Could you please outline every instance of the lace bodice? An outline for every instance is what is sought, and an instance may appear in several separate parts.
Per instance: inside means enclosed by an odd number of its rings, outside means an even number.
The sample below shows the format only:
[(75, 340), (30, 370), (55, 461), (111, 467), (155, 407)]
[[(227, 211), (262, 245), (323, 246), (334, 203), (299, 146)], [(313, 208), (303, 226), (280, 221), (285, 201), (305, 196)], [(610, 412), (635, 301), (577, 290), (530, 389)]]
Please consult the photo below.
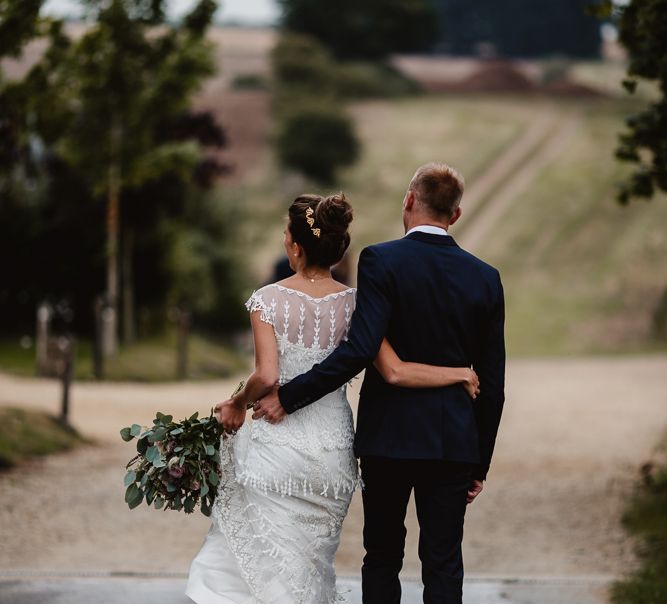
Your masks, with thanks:
[(279, 354), (280, 383), (283, 384), (322, 361), (347, 335), (355, 305), (356, 290), (351, 288), (319, 298), (314, 298), (300, 291), (274, 284), (270, 284), (253, 293), (246, 305), (250, 312), (260, 312), (263, 321), (272, 325), (276, 336)]
[[(262, 320), (273, 326), (279, 355), (279, 382), (283, 384), (311, 369), (313, 365), (324, 360), (347, 335), (355, 303), (356, 290), (352, 288), (316, 299), (302, 292), (271, 283), (252, 294), (246, 305), (250, 312), (260, 312)], [(277, 424), (271, 424), (261, 420), (252, 423), (252, 439), (290, 447), (313, 456), (319, 455), (322, 451), (345, 450), (352, 447), (354, 436), (352, 414), (344, 387), (293, 413)]]

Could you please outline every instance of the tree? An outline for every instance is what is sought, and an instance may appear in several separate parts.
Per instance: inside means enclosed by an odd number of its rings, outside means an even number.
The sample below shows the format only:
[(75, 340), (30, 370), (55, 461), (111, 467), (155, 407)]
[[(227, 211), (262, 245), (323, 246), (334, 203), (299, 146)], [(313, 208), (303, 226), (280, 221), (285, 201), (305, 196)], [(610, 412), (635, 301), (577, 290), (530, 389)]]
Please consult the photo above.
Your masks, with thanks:
[(284, 33), (279, 38), (271, 56), (275, 84), (273, 100), (273, 109), (277, 124), (277, 135), (274, 142), (278, 158), (284, 166), (300, 172), (307, 177), (323, 184), (332, 184), (339, 168), (353, 164), (359, 156), (360, 146), (355, 134), (353, 123), (344, 113), (343, 92), (340, 87), (342, 67), (316, 38), (302, 34)]
[(667, 0), (631, 0), (626, 6), (617, 6), (609, 0), (605, 0), (600, 6), (598, 12), (602, 16), (611, 17), (617, 24), (621, 44), (627, 49), (629, 57), (628, 77), (623, 84), (630, 93), (634, 93), (641, 80), (656, 81), (661, 96), (642, 111), (626, 119), (627, 131), (620, 135), (620, 142), (615, 155), (623, 161), (635, 164), (636, 168), (627, 181), (622, 184), (618, 196), (620, 203), (627, 204), (632, 197), (651, 198), (657, 189), (667, 192)]
[[(21, 130), (20, 107), (11, 96), (7, 94), (7, 84), (0, 68), (0, 196), (7, 201), (14, 185), (13, 171), (26, 159), (25, 148), (25, 139)], [(39, 12), (44, 0), (27, 0), (22, 2), (15, 0), (0, 0), (0, 60), (7, 58), (16, 58), (20, 56), (26, 42), (42, 33), (46, 22), (39, 19)]]
[(353, 164), (359, 155), (359, 144), (355, 136), (351, 120), (336, 107), (329, 104), (307, 104), (298, 107), (284, 117), (277, 140), (278, 155), (284, 165), (300, 171), (306, 176), (324, 184), (334, 183), (336, 172), (339, 168)]
[[(160, 123), (180, 115), (186, 110), (192, 94), (214, 70), (211, 48), (203, 36), (217, 6), (213, 0), (200, 0), (179, 25), (168, 25), (165, 19), (164, 0), (86, 0), (87, 18), (92, 24), (79, 40), (71, 41), (59, 31), (52, 32), (51, 43), (43, 59), (29, 73), (22, 92), (31, 114), (35, 116), (37, 130), (48, 145), (84, 177), (93, 194), (106, 196), (107, 267), (106, 296), (117, 318), (120, 288), (119, 263), (120, 208), (123, 189), (137, 187), (168, 172), (187, 177), (199, 159), (199, 148), (193, 141), (162, 141), (158, 139)], [(110, 322), (104, 338), (104, 347), (107, 354), (115, 352), (117, 339), (117, 322)]]
[(440, 32), (437, 49), (449, 53), (460, 55), (478, 54), (483, 44), (487, 45), (498, 55), (509, 57), (538, 57), (552, 55), (563, 55), (575, 57), (599, 57), (600, 41), (599, 23), (586, 10), (593, 0), (541, 0), (537, 3), (524, 0), (478, 0), (474, 2), (467, 0), (433, 0), (439, 16)]
[(436, 34), (434, 11), (429, 0), (341, 0), (337, 2), (323, 2), (319, 0), (281, 0), (283, 11), (283, 27), (289, 31), (313, 36), (326, 46), (339, 59), (357, 59), (382, 60), (392, 53), (403, 52), (414, 52), (427, 49), (431, 46)]
[(38, 35), (40, 27), (39, 11), (45, 0), (0, 0), (0, 57), (15, 57), (19, 56), (26, 41), (31, 39)]

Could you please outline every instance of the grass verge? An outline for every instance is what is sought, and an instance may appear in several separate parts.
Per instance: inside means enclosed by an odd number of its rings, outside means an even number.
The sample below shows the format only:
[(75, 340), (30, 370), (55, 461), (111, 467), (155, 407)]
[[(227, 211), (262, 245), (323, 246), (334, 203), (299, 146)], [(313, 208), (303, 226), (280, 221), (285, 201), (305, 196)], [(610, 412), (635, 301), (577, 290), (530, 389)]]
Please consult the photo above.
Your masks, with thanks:
[[(176, 379), (176, 335), (171, 331), (161, 336), (141, 340), (126, 346), (122, 346), (116, 356), (108, 360), (105, 366), (105, 379), (115, 381), (128, 381), (151, 382), (170, 381)], [(248, 352), (240, 345), (234, 345), (193, 334), (190, 338), (188, 346), (188, 379), (218, 379), (243, 371), (247, 368), (247, 360)], [(0, 370), (17, 375), (28, 376), (35, 376), (35, 356), (34, 343), (27, 347), (21, 345), (20, 337), (12, 339), (8, 338), (0, 340)], [(78, 340), (76, 349), (75, 380), (86, 380), (93, 379), (92, 344), (88, 341)]]
[(64, 425), (56, 418), (43, 412), (31, 411), (3, 406), (0, 410), (0, 470), (11, 468), (24, 459), (68, 450), (88, 442), (72, 428)]
[(663, 465), (654, 477), (636, 494), (624, 516), (623, 522), (627, 529), (641, 539), (638, 553), (641, 563), (640, 567), (625, 579), (616, 583), (612, 589), (612, 603), (617, 604), (664, 604), (667, 600), (667, 465)]

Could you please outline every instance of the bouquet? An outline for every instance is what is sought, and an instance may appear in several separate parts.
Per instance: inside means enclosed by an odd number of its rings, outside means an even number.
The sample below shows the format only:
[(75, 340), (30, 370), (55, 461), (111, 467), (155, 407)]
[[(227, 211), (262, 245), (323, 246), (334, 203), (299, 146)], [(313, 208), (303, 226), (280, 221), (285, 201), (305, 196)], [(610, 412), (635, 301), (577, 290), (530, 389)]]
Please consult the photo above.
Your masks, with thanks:
[[(144, 501), (158, 509), (183, 510), (187, 513), (192, 513), (198, 504), (203, 515), (210, 516), (218, 485), (222, 477), (219, 460), (220, 439), (225, 433), (211, 410), (210, 416), (199, 419), (198, 412), (180, 422), (173, 422), (173, 416), (158, 412), (150, 428), (142, 427), (138, 424), (122, 428), (120, 434), (123, 440), (128, 442), (136, 438), (138, 454), (127, 463), (124, 483), (126, 488), (125, 501), (130, 509), (134, 509)], [(245, 383), (241, 382), (234, 394), (240, 391)]]

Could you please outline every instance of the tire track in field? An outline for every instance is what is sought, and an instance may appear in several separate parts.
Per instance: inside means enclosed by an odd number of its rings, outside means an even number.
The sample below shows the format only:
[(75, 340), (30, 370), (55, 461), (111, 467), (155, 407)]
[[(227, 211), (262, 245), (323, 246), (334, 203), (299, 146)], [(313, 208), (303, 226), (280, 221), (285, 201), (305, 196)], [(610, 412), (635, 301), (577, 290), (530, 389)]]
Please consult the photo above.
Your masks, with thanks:
[(457, 239), (466, 249), (477, 250), (515, 200), (533, 181), (566, 147), (581, 121), (581, 114), (578, 110), (564, 113), (549, 105), (535, 120), (520, 139), (489, 168), (464, 196), (464, 217), (469, 217), (457, 231)]

